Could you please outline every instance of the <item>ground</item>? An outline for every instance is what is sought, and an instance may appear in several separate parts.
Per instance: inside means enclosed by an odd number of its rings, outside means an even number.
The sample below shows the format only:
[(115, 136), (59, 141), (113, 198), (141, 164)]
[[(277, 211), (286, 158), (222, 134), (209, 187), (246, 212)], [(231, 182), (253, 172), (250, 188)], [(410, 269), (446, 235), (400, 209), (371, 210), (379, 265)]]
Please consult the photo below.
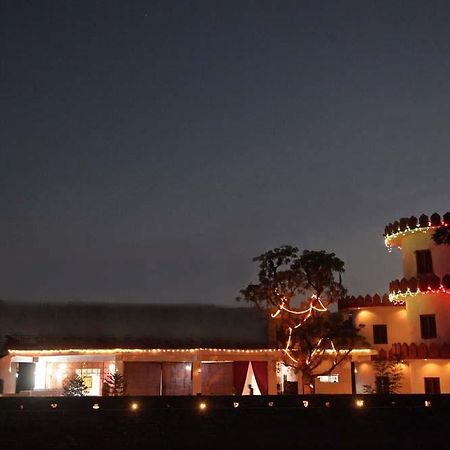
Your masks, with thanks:
[(134, 412), (123, 399), (95, 410), (82, 398), (79, 404), (72, 402), (70, 407), (64, 406), (64, 400), (60, 399), (57, 408), (42, 409), (44, 400), (40, 399), (41, 406), (32, 405), (27, 399), (14, 410), (10, 404), (3, 408), (0, 398), (0, 430), (1, 448), (10, 449), (56, 450), (73, 449), (230, 449), (393, 449), (400, 445), (404, 448), (413, 449), (445, 448), (450, 412), (448, 401), (438, 404), (433, 399), (431, 407), (422, 406), (422, 402), (400, 404), (396, 400), (392, 406), (374, 406), (355, 407), (353, 401), (341, 404), (332, 397), (330, 406), (311, 402), (306, 409), (299, 398), (284, 403), (276, 398), (272, 406), (260, 399), (254, 404), (249, 402), (236, 408), (230, 405), (238, 399), (234, 396), (227, 404), (223, 398), (216, 403), (206, 398), (207, 407), (203, 412), (196, 407), (202, 399), (191, 398), (189, 407), (180, 407), (180, 403), (166, 403), (161, 407), (150, 407), (144, 399), (136, 399), (140, 406)]

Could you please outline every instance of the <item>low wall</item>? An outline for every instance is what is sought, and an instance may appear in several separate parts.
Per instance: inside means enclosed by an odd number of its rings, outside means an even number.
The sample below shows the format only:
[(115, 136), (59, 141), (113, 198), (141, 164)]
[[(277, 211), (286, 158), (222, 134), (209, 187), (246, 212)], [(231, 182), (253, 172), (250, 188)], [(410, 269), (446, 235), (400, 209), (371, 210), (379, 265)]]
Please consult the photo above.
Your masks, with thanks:
[(329, 409), (338, 408), (349, 409), (386, 408), (394, 409), (403, 408), (423, 408), (428, 407), (450, 409), (450, 395), (443, 394), (435, 395), (417, 394), (413, 395), (318, 395), (253, 396), (154, 396), (91, 397), (0, 397), (0, 411), (54, 411), (81, 410), (85, 411), (97, 409), (100, 414), (102, 410), (128, 410), (144, 411), (168, 409), (200, 410), (201, 404), (205, 404), (205, 410), (244, 409), (297, 409), (318, 408)]
[[(52, 398), (0, 398), (0, 425), (1, 447), (10, 450), (69, 450), (80, 449), (112, 450), (116, 449), (201, 450), (287, 450), (291, 449), (338, 450), (372, 450), (402, 448), (410, 450), (444, 448), (448, 447), (448, 425), (450, 418), (450, 395), (430, 396), (420, 395), (386, 396), (317, 395), (311, 396), (293, 396), (241, 397), (188, 397)], [(357, 399), (364, 400), (363, 406), (357, 406)]]

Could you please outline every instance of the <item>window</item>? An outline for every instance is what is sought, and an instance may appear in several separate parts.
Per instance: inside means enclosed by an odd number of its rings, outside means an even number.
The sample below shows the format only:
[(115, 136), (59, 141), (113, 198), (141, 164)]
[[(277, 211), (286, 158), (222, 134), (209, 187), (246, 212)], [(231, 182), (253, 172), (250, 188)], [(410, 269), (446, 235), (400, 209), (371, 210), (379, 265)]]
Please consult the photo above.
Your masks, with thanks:
[(420, 315), (420, 317), (421, 337), (424, 339), (432, 339), (437, 337), (436, 328), (436, 324), (435, 315), (433, 314), (429, 314), (427, 315)]
[(414, 253), (416, 253), (417, 275), (423, 274), (428, 274), (433, 273), (432, 260), (431, 254), (430, 250), (418, 250)]
[(339, 381), (339, 375), (337, 374), (333, 374), (329, 375), (326, 375), (318, 376), (319, 381), (321, 382), (334, 383), (338, 383)]
[(441, 393), (440, 386), (440, 378), (438, 377), (426, 377), (424, 378), (425, 392), (427, 394), (439, 394)]
[(387, 332), (387, 326), (384, 324), (376, 324), (378, 325), (373, 325), (373, 338), (374, 344), (386, 344), (388, 343)]

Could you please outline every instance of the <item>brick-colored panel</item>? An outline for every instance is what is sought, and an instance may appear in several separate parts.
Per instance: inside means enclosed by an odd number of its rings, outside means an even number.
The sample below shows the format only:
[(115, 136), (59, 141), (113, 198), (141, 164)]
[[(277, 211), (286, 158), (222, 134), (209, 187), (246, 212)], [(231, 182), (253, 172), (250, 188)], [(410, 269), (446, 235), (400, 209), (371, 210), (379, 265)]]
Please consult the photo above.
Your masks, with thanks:
[(141, 395), (156, 396), (160, 395), (161, 371), (161, 363), (145, 362), (124, 362), (124, 376), (126, 392), (127, 395)]
[(192, 368), (191, 363), (182, 362), (184, 363), (162, 363), (163, 381), (163, 395), (192, 395), (192, 378), (191, 374)]
[(202, 363), (201, 367), (202, 383), (202, 395), (232, 395), (234, 392), (233, 369), (233, 362), (224, 362), (222, 363)]

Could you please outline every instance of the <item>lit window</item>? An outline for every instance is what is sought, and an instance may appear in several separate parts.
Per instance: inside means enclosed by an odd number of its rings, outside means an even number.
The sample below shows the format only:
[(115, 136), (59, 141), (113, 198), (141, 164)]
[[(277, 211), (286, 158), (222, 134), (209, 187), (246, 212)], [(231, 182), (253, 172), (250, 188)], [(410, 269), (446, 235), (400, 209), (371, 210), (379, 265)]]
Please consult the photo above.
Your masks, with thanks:
[(331, 374), (333, 375), (328, 375), (318, 376), (318, 378), (320, 382), (333, 383), (338, 383), (339, 381), (339, 375), (337, 374)]

